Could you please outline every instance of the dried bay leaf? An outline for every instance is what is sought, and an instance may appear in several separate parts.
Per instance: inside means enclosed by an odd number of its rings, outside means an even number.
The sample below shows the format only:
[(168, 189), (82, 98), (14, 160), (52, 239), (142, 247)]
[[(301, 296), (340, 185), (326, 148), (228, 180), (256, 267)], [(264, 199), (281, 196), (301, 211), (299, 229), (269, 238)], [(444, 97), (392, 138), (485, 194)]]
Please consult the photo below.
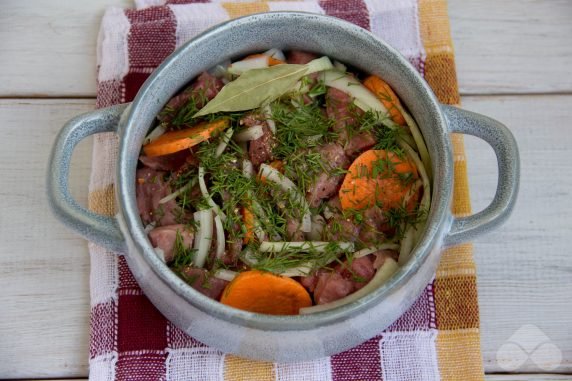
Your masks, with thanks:
[(210, 101), (198, 112), (193, 116), (196, 117), (223, 111), (229, 112), (236, 111), (243, 111), (257, 108), (278, 98), (290, 90), (309, 70), (307, 65), (285, 64), (259, 69), (254, 69), (247, 71), (235, 80), (225, 85), (215, 98)]

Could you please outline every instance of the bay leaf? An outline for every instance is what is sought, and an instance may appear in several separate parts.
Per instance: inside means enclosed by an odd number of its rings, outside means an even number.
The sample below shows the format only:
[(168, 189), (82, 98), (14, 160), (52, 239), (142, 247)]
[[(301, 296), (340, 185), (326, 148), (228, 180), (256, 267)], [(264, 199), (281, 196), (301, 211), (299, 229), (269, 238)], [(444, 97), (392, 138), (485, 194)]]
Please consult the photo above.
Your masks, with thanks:
[(196, 117), (223, 111), (229, 112), (236, 111), (244, 111), (257, 108), (280, 97), (287, 92), (305, 75), (308, 70), (308, 65), (286, 64), (282, 64), (266, 68), (254, 69), (247, 71), (233, 81), (225, 85), (218, 94), (199, 111), (193, 116)]

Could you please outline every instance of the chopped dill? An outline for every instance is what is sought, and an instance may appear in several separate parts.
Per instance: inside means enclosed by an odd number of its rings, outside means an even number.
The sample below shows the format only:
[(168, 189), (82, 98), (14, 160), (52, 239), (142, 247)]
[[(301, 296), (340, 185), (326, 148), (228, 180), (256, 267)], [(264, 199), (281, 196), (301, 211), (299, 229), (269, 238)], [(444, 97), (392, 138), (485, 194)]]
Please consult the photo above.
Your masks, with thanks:
[(182, 237), (181, 233), (177, 230), (175, 242), (174, 247), (174, 257), (172, 265), (177, 268), (182, 268), (193, 264), (194, 257), (196, 253), (196, 250), (190, 247), (185, 246), (183, 237)]

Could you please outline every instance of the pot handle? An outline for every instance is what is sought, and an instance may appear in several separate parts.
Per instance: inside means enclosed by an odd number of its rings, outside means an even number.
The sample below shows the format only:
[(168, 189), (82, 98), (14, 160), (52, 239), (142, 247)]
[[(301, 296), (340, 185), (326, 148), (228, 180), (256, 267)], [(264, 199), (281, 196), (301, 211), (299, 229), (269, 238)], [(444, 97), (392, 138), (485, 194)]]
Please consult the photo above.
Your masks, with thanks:
[(48, 202), (53, 212), (59, 220), (67, 226), (81, 235), (86, 239), (113, 251), (124, 251), (125, 241), (115, 218), (97, 214), (88, 210), (77, 203), (70, 194), (68, 187), (68, 179), (70, 163), (74, 148), (83, 139), (91, 135), (102, 132), (116, 132), (119, 124), (119, 119), (129, 104), (120, 104), (80, 115), (68, 121), (57, 136), (48, 162), (47, 189)]
[(498, 181), (495, 196), (490, 205), (478, 213), (465, 217), (452, 217), (452, 223), (450, 231), (444, 240), (444, 245), (452, 245), (468, 241), (479, 235), (487, 232), (505, 222), (511, 213), (516, 201), (519, 186), (520, 164), (518, 148), (514, 137), (507, 127), (495, 120), (486, 116), (447, 105), (441, 105), (442, 110), (448, 122), (450, 132), (461, 133), (475, 136), (487, 142), (494, 150), (498, 165)]

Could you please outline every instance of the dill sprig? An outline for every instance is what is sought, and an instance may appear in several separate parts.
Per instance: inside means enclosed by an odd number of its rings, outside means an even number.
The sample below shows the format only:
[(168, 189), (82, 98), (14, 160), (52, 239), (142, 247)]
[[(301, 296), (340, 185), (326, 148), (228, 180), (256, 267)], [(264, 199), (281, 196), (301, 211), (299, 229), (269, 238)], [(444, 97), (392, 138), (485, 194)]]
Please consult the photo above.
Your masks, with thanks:
[(182, 237), (181, 233), (177, 230), (174, 248), (174, 257), (173, 261), (172, 266), (176, 268), (181, 269), (187, 266), (191, 266), (193, 263), (194, 257), (196, 253), (195, 249), (185, 246), (183, 237)]

